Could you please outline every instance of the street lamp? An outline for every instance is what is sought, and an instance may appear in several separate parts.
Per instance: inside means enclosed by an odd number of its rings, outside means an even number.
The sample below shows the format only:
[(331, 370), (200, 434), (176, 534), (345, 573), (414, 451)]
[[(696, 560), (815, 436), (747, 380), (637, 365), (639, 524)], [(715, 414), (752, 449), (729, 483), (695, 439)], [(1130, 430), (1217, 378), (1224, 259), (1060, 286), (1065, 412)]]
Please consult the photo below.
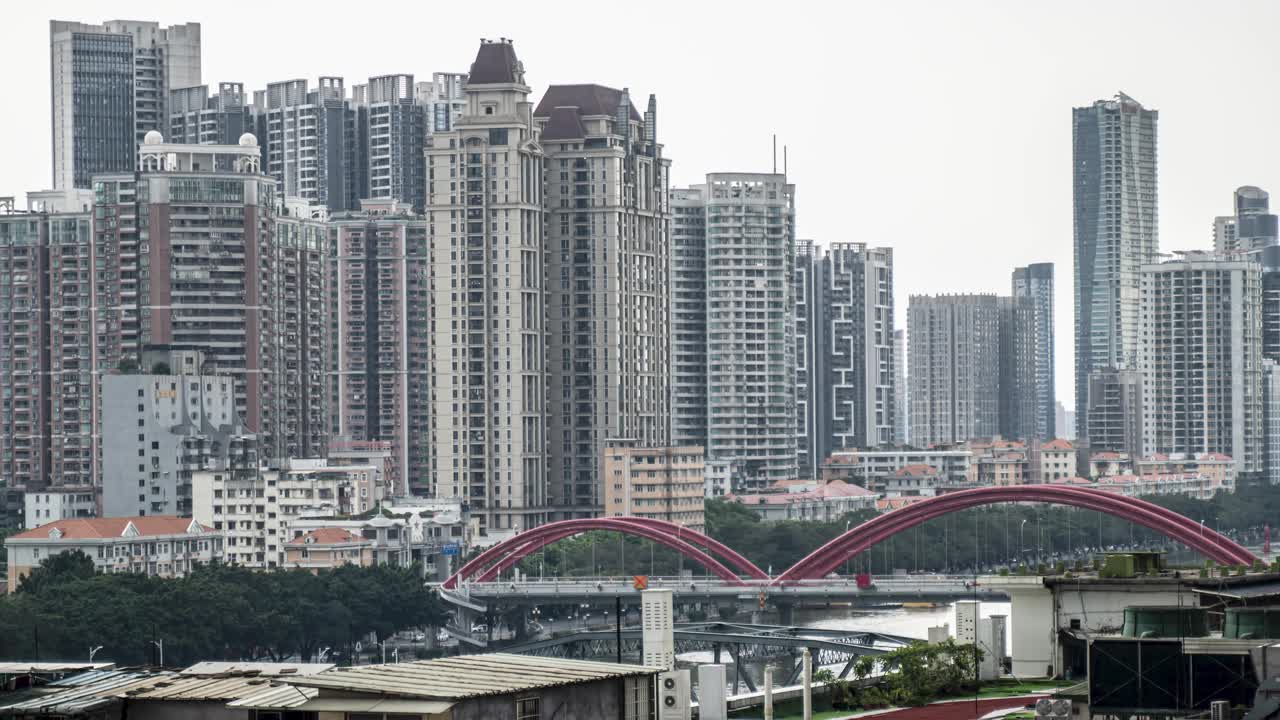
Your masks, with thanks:
[[(850, 557), (846, 557), (845, 568), (846, 572), (846, 576), (849, 575), (850, 569)], [(847, 520), (845, 534), (849, 532), (851, 525), (851, 520)]]
[(90, 648), (89, 655), (89, 663), (92, 664), (95, 656), (97, 652), (104, 648), (101, 644)]
[(158, 653), (159, 667), (164, 668), (164, 642), (162, 638), (158, 640), (152, 640), (151, 644), (155, 645), (158, 649)]
[(1025, 554), (1024, 532), (1027, 519), (1023, 518), (1021, 521), (1019, 535), (1019, 550), (1020, 554)]

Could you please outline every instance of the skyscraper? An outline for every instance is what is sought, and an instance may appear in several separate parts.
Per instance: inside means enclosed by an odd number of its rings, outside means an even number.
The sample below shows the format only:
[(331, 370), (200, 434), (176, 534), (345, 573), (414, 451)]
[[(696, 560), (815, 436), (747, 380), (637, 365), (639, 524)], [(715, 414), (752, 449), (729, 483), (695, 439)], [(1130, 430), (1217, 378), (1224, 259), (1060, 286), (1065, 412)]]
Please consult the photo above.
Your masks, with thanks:
[(333, 436), (343, 442), (380, 441), (390, 443), (390, 456), (384, 467), (383, 478), (393, 496), (430, 489), (429, 356), (427, 328), (431, 297), (428, 279), (429, 221), (411, 214), (407, 205), (388, 201), (367, 201), (367, 210), (331, 215), (329, 229), (333, 253), (329, 264), (333, 327), (333, 356), (329, 366), (332, 376)]
[(1132, 459), (1144, 456), (1143, 433), (1143, 382), (1142, 373), (1136, 370), (1097, 369), (1090, 374), (1088, 393), (1088, 423), (1090, 435), (1086, 439), (1089, 453), (1111, 452), (1124, 453)]
[(943, 295), (939, 296), (911, 296), (908, 312), (908, 345), (912, 443), (919, 448), (997, 435), (1000, 427), (1000, 299), (993, 295)]
[(50, 22), (52, 125), (52, 169), (54, 188), (88, 188), (93, 174), (129, 171), (134, 167), (135, 150), (149, 130), (168, 130), (168, 103), (171, 90), (201, 85), (200, 26), (197, 22), (162, 28), (158, 23), (118, 20), (96, 25), (54, 20)]
[(1073, 109), (1073, 200), (1075, 300), (1075, 370), (1077, 436), (1088, 437), (1088, 377), (1094, 369), (1137, 367), (1139, 338), (1140, 269), (1143, 264), (1155, 261), (1158, 250), (1157, 207), (1157, 114), (1121, 92), (1116, 97)]
[(633, 105), (629, 91), (594, 85), (550, 85), (533, 113), (546, 166), (544, 193), (546, 245), (547, 356), (550, 501), (560, 518), (595, 516), (604, 510), (602, 459), (609, 441), (626, 441), (640, 447), (668, 446), (671, 442), (670, 252), (669, 161), (663, 155), (656, 131), (656, 99), (651, 94), (643, 118)]
[(91, 406), (95, 384), (91, 353), (95, 332), (91, 306), (96, 273), (92, 226), (92, 195), (85, 190), (54, 194), (28, 212), (0, 213), (0, 329), (0, 442), (0, 510), (10, 515), (21, 507), (20, 491), (38, 491), (50, 486), (86, 487), (93, 484), (95, 467), (93, 424)]
[(782, 174), (716, 173), (707, 175), (706, 198), (707, 428), (707, 457), (742, 461), (746, 474), (763, 482), (797, 477), (796, 449), (794, 271), (795, 252), (794, 217), (795, 189)]
[[(137, 171), (96, 177), (94, 240), (97, 268), (93, 308), (96, 336), (92, 356), (95, 371), (136, 370), (148, 347), (201, 351), (219, 374), (234, 375), (236, 411), (248, 432), (258, 436), (264, 457), (313, 457), (322, 453), (327, 419), (323, 371), (328, 330), (326, 264), (328, 249), (323, 222), (298, 211), (278, 212), (274, 181), (260, 173), (260, 150), (253, 135), (247, 133), (236, 146), (166, 144), (158, 131), (151, 131), (139, 149)], [(98, 422), (110, 422), (96, 409)]]
[(218, 93), (210, 97), (208, 85), (175, 89), (169, 95), (167, 140), (172, 143), (232, 145), (236, 143), (241, 135), (254, 130), (250, 106), (242, 83), (223, 82), (218, 84)]
[(360, 183), (362, 198), (393, 199), (411, 203), (416, 210), (422, 210), (422, 199), (425, 195), (425, 168), (423, 155), (428, 129), (426, 109), (417, 99), (413, 74), (396, 74), (369, 78), (369, 83), (353, 87), (352, 101), (356, 114), (358, 148), (362, 158)]
[(1173, 260), (1145, 265), (1142, 270), (1142, 333), (1140, 365), (1143, 376), (1144, 447), (1148, 453), (1226, 453), (1236, 461), (1237, 476), (1261, 472), (1264, 448), (1262, 368), (1261, 271), (1259, 264), (1240, 257), (1188, 252)]
[(799, 477), (814, 479), (823, 458), (819, 435), (824, 433), (819, 421), (819, 397), (826, 382), (823, 375), (826, 365), (821, 356), (821, 349), (824, 326), (818, 315), (820, 306), (818, 288), (821, 259), (818, 249), (811, 240), (797, 240), (794, 280), (795, 294), (796, 385), (797, 445), (797, 461)]
[(546, 305), (543, 191), (543, 152), (538, 144), (524, 71), (509, 40), (481, 43), (466, 86), (466, 108), (450, 131), (433, 135), (426, 156), (428, 184), (425, 202), (432, 241), (429, 270), (432, 290), (428, 325), (431, 364), (430, 451), (434, 494), (466, 499), (485, 530), (513, 530), (541, 524), (548, 515), (545, 335)]
[(895, 379), (894, 408), (894, 445), (904, 446), (910, 443), (907, 365), (906, 334), (905, 329), (894, 330), (894, 375)]
[[(358, 210), (360, 197), (354, 165), (361, 156), (356, 149), (355, 116), (346, 99), (343, 79), (339, 77), (320, 77), (316, 89), (309, 88), (307, 80), (301, 79), (269, 83), (262, 99), (265, 105), (256, 109), (263, 117), (265, 132), (263, 147), (265, 172), (277, 181), (279, 192), (285, 197), (302, 199), (319, 204), (331, 210)], [(410, 203), (411, 198), (399, 198)]]
[(818, 341), (817, 350), (817, 464), (837, 450), (873, 448), (894, 443), (897, 408), (895, 401), (896, 370), (894, 344), (893, 257), (892, 248), (870, 248), (861, 243), (833, 243), (820, 260), (817, 294)]
[(672, 232), (672, 364), (673, 376), (671, 385), (673, 422), (673, 443), (682, 446), (707, 446), (707, 300), (706, 196), (704, 187), (696, 186), (689, 188), (674, 188), (671, 192)]
[(1006, 435), (1014, 438), (1048, 440), (1058, 436), (1056, 425), (1054, 315), (1053, 301), (1054, 287), (1053, 263), (1037, 263), (1015, 269), (1012, 278), (1012, 296), (1015, 302), (1029, 303), (1030, 309), (1024, 319), (1029, 325), (1025, 332), (1017, 335), (1030, 345), (1018, 351), (1015, 358), (1025, 366), (1014, 371), (1019, 384), (1014, 390), (1021, 398), (1013, 404), (1014, 416), (1008, 420)]

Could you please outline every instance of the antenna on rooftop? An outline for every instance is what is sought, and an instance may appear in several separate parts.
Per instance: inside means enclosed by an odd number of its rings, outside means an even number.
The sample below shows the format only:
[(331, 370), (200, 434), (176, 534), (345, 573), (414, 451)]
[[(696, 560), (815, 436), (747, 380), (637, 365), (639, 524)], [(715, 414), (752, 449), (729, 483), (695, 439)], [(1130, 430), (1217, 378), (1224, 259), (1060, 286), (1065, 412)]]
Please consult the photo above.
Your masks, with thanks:
[(777, 169), (777, 150), (776, 133), (772, 136), (773, 140), (773, 148), (772, 152), (773, 162), (773, 168), (772, 172), (776, 175)]

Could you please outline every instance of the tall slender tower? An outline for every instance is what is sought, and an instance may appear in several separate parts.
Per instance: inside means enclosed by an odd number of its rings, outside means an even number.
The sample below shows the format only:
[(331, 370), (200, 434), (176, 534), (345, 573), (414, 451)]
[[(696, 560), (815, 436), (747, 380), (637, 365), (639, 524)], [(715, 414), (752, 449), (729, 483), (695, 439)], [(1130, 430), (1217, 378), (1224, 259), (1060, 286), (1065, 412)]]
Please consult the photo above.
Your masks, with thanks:
[(631, 101), (629, 91), (594, 85), (551, 85), (533, 113), (546, 163), (545, 186), (548, 320), (547, 339), (550, 496), (558, 517), (591, 517), (604, 511), (602, 460), (609, 440), (628, 440), (644, 448), (671, 444), (670, 381), (670, 256), (669, 163), (656, 140), (656, 99), (651, 97), (643, 120)]
[(925, 447), (993, 436), (999, 431), (1000, 351), (1001, 300), (993, 295), (911, 296), (908, 312), (908, 332), (910, 373), (911, 437), (913, 445)]
[(1075, 377), (1077, 436), (1088, 439), (1088, 377), (1093, 370), (1136, 367), (1139, 342), (1140, 267), (1155, 260), (1158, 252), (1157, 206), (1157, 113), (1120, 92), (1116, 97), (1073, 109), (1073, 153), (1075, 309)]
[(526, 529), (546, 520), (548, 503), (545, 362), (546, 307), (543, 190), (543, 152), (539, 144), (523, 68), (509, 40), (482, 41), (469, 75), (465, 109), (450, 131), (432, 135), (426, 154), (428, 191), (425, 200), (432, 241), (429, 264), (432, 298), (426, 331), (430, 333), (431, 375), (431, 457), (434, 495), (465, 498), (486, 531)]
[(1052, 263), (1037, 263), (1015, 269), (1012, 276), (1012, 296), (1015, 303), (1025, 303), (1030, 306), (1025, 318), (1027, 332), (1019, 334), (1029, 346), (1020, 349), (1015, 359), (1020, 366), (1015, 371), (1019, 386), (1016, 390), (1020, 397), (1013, 407), (1013, 417), (1008, 420), (1009, 435), (1015, 438), (1047, 440), (1057, 437), (1056, 418), (1053, 293), (1054, 289), (1054, 267)]

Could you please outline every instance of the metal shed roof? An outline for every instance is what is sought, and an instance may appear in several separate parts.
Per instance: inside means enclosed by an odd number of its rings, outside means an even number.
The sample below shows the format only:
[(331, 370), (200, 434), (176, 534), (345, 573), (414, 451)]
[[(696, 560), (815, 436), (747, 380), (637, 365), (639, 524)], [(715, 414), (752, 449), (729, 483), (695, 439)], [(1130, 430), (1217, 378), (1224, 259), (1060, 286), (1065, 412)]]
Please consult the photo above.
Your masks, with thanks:
[(663, 670), (653, 667), (495, 653), (482, 655), (460, 656), (419, 662), (339, 668), (312, 676), (288, 679), (289, 684), (305, 687), (397, 697), (444, 699), (458, 699), (511, 693), (540, 688), (568, 685), (612, 678), (656, 674)]
[(189, 676), (167, 675), (131, 685), (116, 692), (114, 696), (134, 700), (189, 701), (212, 701), (225, 702), (253, 695), (270, 686), (271, 679), (250, 675), (204, 676)]
[(171, 675), (154, 671), (104, 671), (87, 681), (35, 698), (31, 698), (9, 705), (0, 705), (0, 716), (36, 714), (75, 715), (119, 702), (115, 694), (160, 674)]
[(255, 673), (261, 676), (310, 675), (334, 668), (332, 663), (283, 663), (261, 662), (229, 662), (205, 661), (190, 666), (180, 671), (181, 675), (212, 675), (232, 673), (246, 675)]
[(311, 699), (316, 697), (319, 691), (312, 688), (305, 688), (283, 683), (278, 683), (262, 689), (255, 694), (227, 703), (227, 708), (236, 708), (272, 710), (281, 710), (296, 709)]

